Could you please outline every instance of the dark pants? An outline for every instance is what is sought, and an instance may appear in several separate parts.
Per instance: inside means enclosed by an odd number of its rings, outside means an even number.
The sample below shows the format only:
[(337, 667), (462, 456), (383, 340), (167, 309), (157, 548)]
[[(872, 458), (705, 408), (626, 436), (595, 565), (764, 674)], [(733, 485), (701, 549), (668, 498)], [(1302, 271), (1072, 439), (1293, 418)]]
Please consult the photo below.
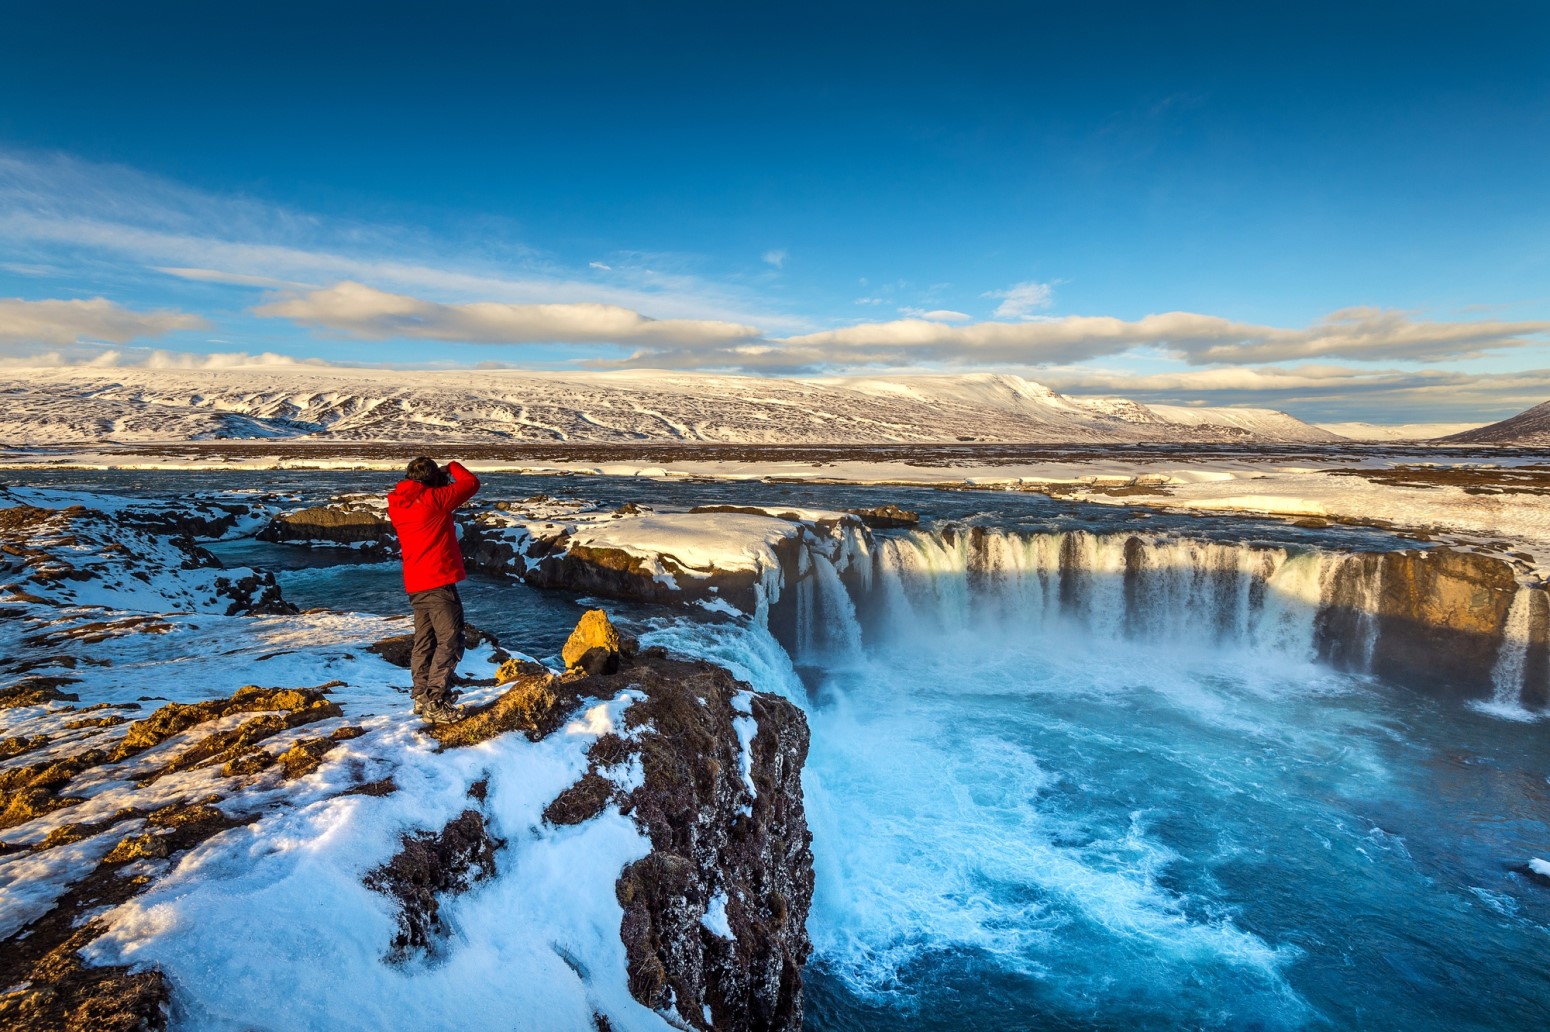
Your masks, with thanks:
[(411, 667), (413, 680), (413, 695), (417, 701), (448, 701), (457, 665), (464, 651), (464, 616), (459, 594), (454, 584), (413, 593), (409, 596), (414, 616), (414, 636)]

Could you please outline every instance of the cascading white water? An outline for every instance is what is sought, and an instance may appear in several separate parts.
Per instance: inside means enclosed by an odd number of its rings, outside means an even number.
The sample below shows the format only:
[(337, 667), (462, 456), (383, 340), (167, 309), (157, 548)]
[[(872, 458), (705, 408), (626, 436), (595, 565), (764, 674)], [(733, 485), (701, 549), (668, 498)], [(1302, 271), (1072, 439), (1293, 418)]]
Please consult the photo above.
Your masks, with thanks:
[(849, 591), (826, 559), (814, 553), (799, 571), (794, 654), (803, 662), (837, 646), (853, 654), (860, 644), (854, 612), (865, 626), (887, 633), (956, 633), (995, 622), (1033, 635), (1062, 631), (1102, 640), (1164, 641), (1176, 646), (1243, 647), (1304, 659), (1314, 654), (1317, 612), (1328, 603), (1337, 578), (1354, 584), (1358, 611), (1352, 615), (1360, 640), (1349, 650), (1356, 670), (1370, 667), (1377, 625), (1378, 568), (1361, 557), (1316, 549), (1294, 550), (1278, 546), (1089, 532), (1023, 533), (993, 529), (947, 527), (880, 539), (869, 556), (853, 550), (844, 555)]
[(862, 647), (859, 625), (855, 607), (833, 562), (821, 554), (812, 554), (811, 559), (813, 575), (799, 586), (799, 626), (801, 655), (820, 658), (829, 666), (840, 666), (854, 661), (860, 656)]
[(1521, 704), (1530, 642), (1533, 592), (1521, 586), (1514, 596), (1503, 631), (1502, 645), (1492, 672), (1493, 695), (1488, 707), (1500, 714), (1529, 716)]

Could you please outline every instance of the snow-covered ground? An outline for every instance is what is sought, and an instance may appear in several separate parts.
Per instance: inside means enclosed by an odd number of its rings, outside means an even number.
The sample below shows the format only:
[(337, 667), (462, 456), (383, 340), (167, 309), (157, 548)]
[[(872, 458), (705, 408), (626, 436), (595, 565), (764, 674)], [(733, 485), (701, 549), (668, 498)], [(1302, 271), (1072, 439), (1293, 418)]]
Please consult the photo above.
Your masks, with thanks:
[(656, 372), (567, 374), (487, 370), (447, 372), (334, 369), (201, 371), (38, 369), (0, 382), (0, 440), (26, 446), (229, 439), (318, 439), (334, 441), (431, 441), (447, 443), (703, 441), (746, 443), (864, 443), (945, 441), (1084, 442), (1328, 441), (1335, 435), (1278, 412), (1261, 409), (1170, 409), (1170, 418), (1132, 401), (1067, 397), (1016, 376), (991, 374), (807, 380)]
[[(125, 902), (78, 915), (104, 931), (84, 952), (92, 962), (155, 967), (173, 987), (172, 1027), (180, 1029), (589, 1028), (599, 1013), (616, 1029), (667, 1029), (670, 1024), (631, 997), (615, 883), (625, 865), (650, 851), (651, 842), (616, 806), (576, 827), (545, 822), (543, 808), (589, 769), (588, 748), (604, 733), (630, 737), (620, 718), (635, 699), (630, 690), (596, 702), (540, 742), (507, 733), (465, 748), (444, 749), (410, 712), (409, 673), (366, 649), (409, 628), (403, 620), (348, 613), (228, 614), (234, 595), (218, 593), (216, 580), (242, 574), (199, 565), (196, 546), (121, 522), (155, 508), (146, 502), (81, 492), (0, 489), (0, 529), (9, 535), (7, 565), (0, 567), (0, 689), (37, 692), (34, 701), (0, 707), (0, 777), (65, 764), (44, 794), (8, 785), (0, 830), (0, 939), (9, 938), (51, 909), (127, 841), (167, 835), (160, 813), (226, 823), (227, 827), (184, 852), (151, 851), (119, 868), (119, 876), (145, 878), (148, 888)], [(389, 962), (398, 905), (363, 879), (402, 848), (402, 836), (437, 831), (472, 808), (504, 846), (494, 852), (494, 875), (439, 902), (447, 940), (431, 955)], [(287, 704), (273, 701), (192, 724), (146, 747), (126, 747), (141, 722), (166, 706), (237, 698), (254, 681), (267, 688), (303, 689), (322, 718), (290, 723), (260, 740), (271, 761), (235, 771), (198, 751), (259, 722), (287, 718)], [(498, 657), (488, 642), (466, 654), (460, 673), (487, 681), (464, 698), (475, 705), (502, 692), (490, 679)], [(296, 776), (283, 762), (289, 749), (325, 749), (314, 768)], [(227, 501), (188, 503), (189, 511), (226, 513)], [(640, 770), (604, 772), (632, 790)], [(251, 533), (251, 513), (231, 526)]]

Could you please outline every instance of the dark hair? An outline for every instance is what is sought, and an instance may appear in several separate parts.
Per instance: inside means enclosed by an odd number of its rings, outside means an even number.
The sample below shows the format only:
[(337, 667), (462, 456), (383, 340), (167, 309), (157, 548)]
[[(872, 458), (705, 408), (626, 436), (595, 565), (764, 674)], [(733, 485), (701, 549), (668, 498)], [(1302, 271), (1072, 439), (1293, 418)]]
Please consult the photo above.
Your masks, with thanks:
[(443, 478), (443, 474), (435, 461), (427, 456), (420, 456), (409, 462), (405, 474), (407, 479), (429, 486), (437, 486)]

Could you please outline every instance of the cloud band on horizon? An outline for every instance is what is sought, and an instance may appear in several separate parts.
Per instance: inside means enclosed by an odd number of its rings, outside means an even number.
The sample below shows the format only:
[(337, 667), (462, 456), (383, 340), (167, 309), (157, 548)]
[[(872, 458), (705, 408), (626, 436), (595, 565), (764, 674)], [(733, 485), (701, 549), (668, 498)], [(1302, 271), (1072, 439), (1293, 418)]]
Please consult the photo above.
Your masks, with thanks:
[(526, 305), (489, 302), (444, 304), (344, 281), (328, 288), (271, 301), (255, 308), (253, 313), (361, 339), (384, 340), (397, 337), (483, 344), (570, 343), (636, 345), (636, 351), (620, 359), (594, 358), (582, 363), (589, 368), (717, 369), (780, 373), (938, 363), (960, 367), (1061, 364), (1111, 356), (1139, 349), (1158, 349), (1190, 365), (1207, 366), (1323, 358), (1433, 362), (1481, 356), (1487, 352), (1547, 342), (1550, 321), (1420, 321), (1403, 312), (1364, 307), (1339, 310), (1302, 329), (1277, 328), (1191, 312), (1160, 313), (1129, 321), (1109, 316), (1070, 316), (1014, 322), (992, 321), (955, 325), (943, 319), (905, 318), (784, 337), (769, 337), (753, 326), (714, 320), (656, 320), (624, 307), (591, 303)]

